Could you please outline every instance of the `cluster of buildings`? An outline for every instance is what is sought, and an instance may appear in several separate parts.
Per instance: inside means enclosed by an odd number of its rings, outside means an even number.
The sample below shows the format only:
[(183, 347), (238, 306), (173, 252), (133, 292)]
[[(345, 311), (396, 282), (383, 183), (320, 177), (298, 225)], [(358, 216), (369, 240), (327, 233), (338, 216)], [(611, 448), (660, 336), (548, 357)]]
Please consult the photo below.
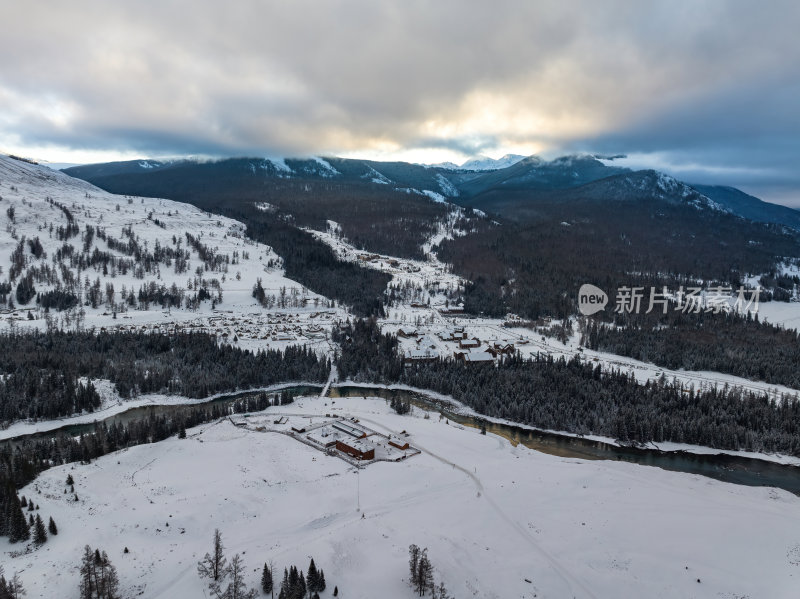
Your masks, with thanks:
[(406, 351), (405, 358), (405, 364), (420, 363), (434, 361), (440, 357), (440, 342), (455, 343), (452, 354), (456, 359), (468, 364), (481, 365), (493, 364), (496, 358), (500, 356), (513, 354), (516, 350), (515, 343), (505, 339), (498, 339), (483, 341), (477, 337), (470, 337), (464, 327), (454, 326), (445, 329), (437, 334), (439, 342), (427, 334), (420, 333), (417, 329), (410, 327), (401, 327), (397, 332), (398, 337), (414, 340), (414, 347)]
[(398, 462), (420, 453), (419, 449), (411, 446), (407, 438), (408, 434), (404, 431), (398, 435), (387, 435), (379, 433), (364, 426), (356, 418), (327, 414), (323, 417), (308, 415), (274, 413), (269, 415), (262, 413), (238, 415), (228, 418), (235, 426), (257, 432), (272, 432), (286, 434), (299, 441), (329, 455), (341, 458), (353, 465), (362, 465), (377, 461), (389, 461)]
[(409, 272), (420, 272), (421, 268), (413, 263), (403, 262), (395, 258), (387, 257), (376, 254), (364, 253), (356, 255), (359, 261), (367, 263), (376, 263), (385, 264), (392, 268), (400, 269)]
[(315, 312), (307, 315), (294, 314), (257, 314), (236, 318), (219, 315), (187, 322), (174, 322), (138, 324), (122, 324), (100, 328), (100, 332), (137, 332), (171, 335), (182, 332), (196, 332), (214, 335), (224, 341), (231, 340), (235, 337), (242, 339), (256, 339), (288, 342), (303, 339), (326, 339), (328, 330), (324, 324), (332, 322), (333, 312)]
[[(410, 449), (408, 441), (398, 437), (391, 436), (387, 437), (358, 425), (357, 422), (345, 420), (336, 420), (313, 429), (306, 434), (306, 439), (330, 452), (335, 450), (358, 460), (369, 461), (379, 458), (400, 459), (406, 458), (406, 454), (392, 455), (400, 451), (404, 452)], [(293, 432), (306, 432), (305, 430), (299, 431), (293, 428)]]

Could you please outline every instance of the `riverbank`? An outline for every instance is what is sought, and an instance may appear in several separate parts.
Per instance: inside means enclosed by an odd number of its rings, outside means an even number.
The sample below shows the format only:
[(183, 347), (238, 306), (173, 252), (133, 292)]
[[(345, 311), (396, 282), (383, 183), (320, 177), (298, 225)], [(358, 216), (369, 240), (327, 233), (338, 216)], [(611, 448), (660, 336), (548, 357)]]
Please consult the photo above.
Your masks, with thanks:
[[(505, 419), (488, 416), (480, 414), (468, 406), (449, 396), (425, 389), (399, 384), (390, 385), (344, 381), (333, 385), (334, 388), (359, 387), (378, 389), (407, 391), (429, 397), (437, 402), (441, 402), (447, 410), (455, 414), (477, 418), (498, 424), (516, 427), (530, 431), (595, 441), (617, 447), (627, 447), (612, 438), (599, 435), (581, 435), (567, 431), (562, 431), (539, 428), (529, 425)], [(701, 455), (726, 455), (748, 459), (761, 460), (783, 465), (800, 466), (800, 457), (784, 455), (720, 449), (704, 446), (669, 442), (657, 443), (650, 442), (642, 448), (663, 452), (683, 452)]]

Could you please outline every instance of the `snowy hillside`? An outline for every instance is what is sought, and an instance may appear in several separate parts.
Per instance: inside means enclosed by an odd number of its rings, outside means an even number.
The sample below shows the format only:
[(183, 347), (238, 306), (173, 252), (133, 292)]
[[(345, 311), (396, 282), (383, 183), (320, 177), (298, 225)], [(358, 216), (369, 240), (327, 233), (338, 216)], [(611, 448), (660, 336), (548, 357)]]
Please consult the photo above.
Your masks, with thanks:
[[(170, 331), (176, 327), (192, 327), (218, 334), (221, 340), (235, 339), (247, 348), (324, 338), (318, 324), (324, 320), (332, 322), (335, 311), (320, 319), (318, 313), (331, 307), (331, 303), (284, 276), (280, 258), (271, 248), (246, 238), (242, 223), (204, 212), (190, 205), (165, 200), (112, 195), (85, 182), (41, 166), (0, 155), (0, 307), (0, 321), (11, 327), (48, 327)], [(259, 278), (265, 294), (260, 305), (252, 295)], [(312, 313), (318, 320), (308, 321)]]

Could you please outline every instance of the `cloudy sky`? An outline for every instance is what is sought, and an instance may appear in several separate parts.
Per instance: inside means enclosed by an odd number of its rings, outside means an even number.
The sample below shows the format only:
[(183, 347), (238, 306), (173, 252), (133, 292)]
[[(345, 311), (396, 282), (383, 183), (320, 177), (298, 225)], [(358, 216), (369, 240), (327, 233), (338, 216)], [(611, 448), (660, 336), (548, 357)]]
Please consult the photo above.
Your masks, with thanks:
[(627, 154), (629, 165), (661, 168), (688, 181), (731, 184), (770, 200), (800, 207), (800, 4), (794, 0), (765, 2), (680, 0), (466, 2), (304, 0), (215, 2), (162, 0), (129, 2), (39, 0), (35, 2), (7, 2), (0, 20), (0, 150), (58, 162), (92, 162), (135, 157), (326, 154), (429, 162), (462, 161), (470, 155), (539, 154), (548, 157), (578, 151)]

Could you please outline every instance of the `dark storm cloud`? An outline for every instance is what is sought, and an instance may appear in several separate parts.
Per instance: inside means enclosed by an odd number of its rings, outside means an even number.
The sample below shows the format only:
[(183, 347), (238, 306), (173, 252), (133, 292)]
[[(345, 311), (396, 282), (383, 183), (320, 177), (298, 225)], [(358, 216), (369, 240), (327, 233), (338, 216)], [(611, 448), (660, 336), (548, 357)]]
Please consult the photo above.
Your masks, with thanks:
[(163, 0), (120, 3), (81, 0), (74, 2), (21, 2), (5, 7), (0, 22), (0, 50), (5, 58), (0, 73), (0, 146), (118, 151), (154, 155), (304, 154), (436, 149), (470, 154), (528, 147), (553, 152), (577, 149), (607, 153), (648, 154), (702, 176), (742, 175), (736, 180), (800, 188), (797, 178), (800, 47), (795, 30), (800, 12), (795, 2), (629, 2), (470, 2), (373, 1), (200, 3)]

